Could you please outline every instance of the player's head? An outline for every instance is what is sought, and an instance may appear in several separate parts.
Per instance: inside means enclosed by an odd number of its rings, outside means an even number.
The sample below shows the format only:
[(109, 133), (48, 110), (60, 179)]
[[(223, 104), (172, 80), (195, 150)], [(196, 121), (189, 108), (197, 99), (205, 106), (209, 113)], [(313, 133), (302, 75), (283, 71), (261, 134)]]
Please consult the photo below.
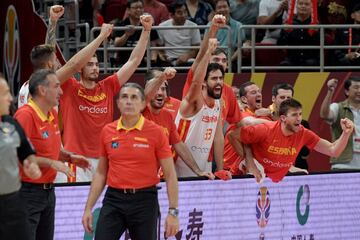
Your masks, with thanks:
[(140, 115), (140, 114), (143, 110), (145, 107), (145, 95), (144, 90), (139, 84), (131, 82), (130, 82), (123, 85), (120, 91), (117, 103), (119, 109), (122, 116), (135, 116)]
[(91, 58), (81, 70), (81, 79), (87, 81), (97, 81), (99, 76), (99, 64), (98, 59), (96, 54), (94, 54)]
[[(165, 80), (158, 89), (156, 93), (152, 99), (150, 101), (150, 106), (155, 109), (161, 109), (164, 107), (167, 97), (169, 97), (169, 91), (168, 82)], [(152, 69), (145, 73), (145, 89), (147, 86), (157, 74), (161, 74), (162, 71), (157, 69)]]
[(57, 76), (53, 70), (46, 69), (42, 69), (37, 71), (32, 74), (29, 80), (29, 92), (33, 99), (39, 99), (49, 107), (54, 107), (58, 105), (60, 97), (62, 93), (59, 80), (58, 80)]
[(206, 87), (208, 96), (214, 99), (220, 99), (222, 94), (223, 85), (224, 77), (224, 71), (223, 67), (219, 64), (217, 63), (210, 63), (207, 68), (206, 74), (205, 77), (204, 87)]
[(48, 44), (43, 44), (41, 45), (35, 46), (31, 51), (30, 56), (31, 62), (33, 66), (34, 71), (36, 71), (40, 69), (50, 69), (54, 71), (58, 69), (59, 65), (57, 61), (56, 54), (56, 48)]
[(256, 110), (261, 108), (262, 106), (262, 94), (260, 88), (253, 82), (249, 81), (240, 85), (239, 93), (241, 102), (247, 106), (250, 110), (254, 112)]
[(300, 102), (292, 98), (286, 100), (281, 103), (279, 109), (279, 113), (280, 119), (286, 130), (293, 133), (299, 131), (301, 125), (302, 115), (302, 106)]
[(290, 84), (286, 83), (279, 83), (275, 85), (274, 85), (272, 89), (272, 101), (275, 105), (278, 110), (280, 105), (284, 100), (286, 100), (292, 98), (294, 93), (293, 87)]

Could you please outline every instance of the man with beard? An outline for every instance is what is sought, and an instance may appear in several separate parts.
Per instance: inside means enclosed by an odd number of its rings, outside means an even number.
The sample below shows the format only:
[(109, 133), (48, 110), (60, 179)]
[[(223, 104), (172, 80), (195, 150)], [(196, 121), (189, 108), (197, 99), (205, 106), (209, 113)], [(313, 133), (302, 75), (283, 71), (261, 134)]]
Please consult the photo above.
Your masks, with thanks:
[(109, 123), (113, 120), (114, 96), (119, 92), (120, 88), (133, 74), (138, 66), (141, 62), (144, 55), (154, 19), (149, 15), (142, 15), (140, 19), (143, 29), (137, 45), (133, 50), (128, 60), (116, 73), (101, 81), (97, 82), (99, 74), (99, 65), (97, 57), (93, 56), (81, 70), (79, 82), (73, 77), (61, 85), (63, 92), (60, 101), (60, 112), (62, 116), (64, 128), (63, 133), (64, 148), (70, 151), (91, 158), (93, 167), (91, 172), (86, 172), (79, 169), (76, 170), (76, 181), (91, 181), (97, 165), (100, 152), (99, 138), (101, 130), (105, 124)]
[(281, 102), (279, 110), (280, 120), (251, 126), (242, 127), (239, 131), (235, 131), (230, 134), (235, 151), (242, 154), (241, 144), (245, 144), (244, 146), (246, 166), (249, 172), (253, 174), (257, 182), (261, 182), (265, 175), (269, 177), (273, 182), (277, 182), (281, 181), (295, 161), (296, 157), (300, 150), (304, 145), (321, 153), (329, 156), (338, 157), (345, 148), (347, 142), (353, 131), (354, 125), (352, 121), (346, 118), (340, 120), (342, 132), (339, 138), (332, 143), (320, 137), (310, 130), (306, 129), (301, 125), (302, 115), (302, 107), (301, 103), (294, 99), (289, 99)]
[(145, 118), (150, 120), (154, 122), (163, 128), (167, 137), (169, 138), (169, 142), (177, 154), (194, 173), (198, 176), (205, 176), (210, 179), (214, 179), (216, 177), (210, 172), (201, 171), (195, 160), (192, 155), (185, 143), (181, 140), (177, 131), (176, 126), (173, 120), (171, 113), (167, 111), (164, 107), (167, 96), (168, 80), (172, 79), (176, 75), (176, 70), (172, 68), (168, 67), (164, 71), (152, 70), (146, 73), (145, 78), (146, 84), (145, 89), (145, 93), (147, 105), (142, 113)]
[[(224, 75), (224, 70), (219, 64), (215, 63), (208, 64), (212, 53), (217, 47), (217, 39), (209, 39), (208, 48), (198, 65), (198, 67), (194, 73), (194, 77), (191, 83), (189, 90), (186, 95), (182, 100), (178, 114), (175, 121), (181, 138), (188, 147), (201, 171), (211, 172), (212, 167), (212, 163), (208, 160), (211, 147), (214, 142), (214, 154), (217, 167), (217, 171), (223, 170), (223, 156), (224, 138), (222, 132), (221, 109), (220, 100), (222, 91)], [(178, 158), (175, 163), (178, 177), (187, 177), (196, 176), (194, 172), (190, 169), (182, 159)]]
[(348, 142), (344, 151), (340, 156), (331, 159), (331, 169), (360, 169), (360, 117), (359, 113), (360, 105), (360, 78), (351, 77), (344, 81), (344, 86), (345, 94), (347, 98), (346, 100), (338, 103), (331, 103), (333, 97), (335, 93), (338, 82), (337, 78), (329, 80), (327, 84), (328, 90), (326, 95), (322, 103), (320, 113), (320, 117), (328, 122), (331, 126), (332, 139), (335, 139), (339, 137), (341, 133), (341, 119), (346, 117), (355, 122), (355, 130), (352, 134), (352, 140)]

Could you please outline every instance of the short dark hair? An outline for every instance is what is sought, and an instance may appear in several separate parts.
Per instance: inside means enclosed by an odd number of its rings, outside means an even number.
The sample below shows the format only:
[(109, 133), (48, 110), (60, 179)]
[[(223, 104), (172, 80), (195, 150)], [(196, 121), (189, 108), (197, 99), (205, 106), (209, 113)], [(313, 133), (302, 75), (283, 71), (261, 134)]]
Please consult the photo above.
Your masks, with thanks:
[(292, 98), (291, 98), (284, 101), (280, 104), (279, 111), (279, 116), (284, 115), (286, 115), (290, 108), (299, 109), (303, 108), (302, 107), (302, 104), (298, 101)]
[(33, 98), (34, 97), (38, 94), (37, 90), (39, 86), (48, 86), (49, 84), (49, 80), (48, 82), (47, 76), (53, 74), (57, 75), (56, 74), (53, 70), (49, 69), (41, 69), (37, 71), (36, 71), (30, 76), (29, 83), (29, 92)]
[(176, 10), (177, 9), (183, 6), (186, 6), (186, 2), (183, 0), (175, 0), (173, 3), (168, 6), (168, 9), (169, 13), (174, 14), (175, 14)]
[(248, 92), (244, 89), (247, 87), (253, 85), (257, 85), (253, 82), (251, 81), (247, 81), (249, 82), (246, 82), (240, 85), (239, 90), (239, 96), (241, 97), (246, 95), (247, 93)]
[(43, 45), (38, 45), (34, 47), (31, 51), (30, 56), (31, 62), (33, 66), (34, 71), (37, 71), (35, 70), (46, 68), (46, 64), (50, 59), (52, 54), (56, 53), (56, 50), (54, 46), (47, 44), (41, 44)]
[[(134, 88), (139, 90), (141, 99), (144, 101), (145, 99), (145, 95), (144, 88), (142, 88), (139, 84), (132, 82), (127, 82), (129, 83), (125, 83), (121, 88), (120, 92), (121, 94), (121, 90), (125, 88)], [(120, 97), (120, 94), (119, 95)]]
[(220, 55), (218, 54), (223, 53), (226, 57), (227, 55), (227, 53), (225, 49), (221, 48), (217, 48), (211, 55), (213, 56), (214, 55)]
[(223, 77), (225, 73), (223, 68), (220, 64), (216, 63), (212, 63), (208, 64), (208, 65), (205, 77), (205, 81), (207, 81), (207, 79), (211, 71), (212, 72), (218, 70), (220, 70), (222, 74)]
[(360, 4), (358, 3), (359, 4), (355, 4), (351, 11), (351, 13), (352, 13), (356, 12), (360, 10)]
[[(352, 82), (360, 82), (360, 77), (358, 77), (352, 76), (354, 77), (350, 77), (344, 81), (344, 89), (348, 91), (350, 87), (352, 84)], [(347, 96), (346, 93), (345, 95)]]
[(276, 97), (278, 94), (278, 90), (280, 89), (287, 90), (291, 90), (293, 96), (294, 94), (294, 90), (292, 86), (293, 85), (291, 85), (287, 83), (279, 83), (275, 85), (274, 85), (272, 89), (272, 96)]
[(144, 7), (144, 4), (142, 0), (128, 0), (126, 5), (128, 9), (129, 8), (130, 8), (132, 4), (137, 2), (141, 2)]
[(222, 1), (226, 1), (229, 8), (230, 8), (230, 4), (229, 0), (216, 0), (214, 1), (215, 3), (214, 9), (216, 10), (216, 5), (217, 7), (218, 2)]

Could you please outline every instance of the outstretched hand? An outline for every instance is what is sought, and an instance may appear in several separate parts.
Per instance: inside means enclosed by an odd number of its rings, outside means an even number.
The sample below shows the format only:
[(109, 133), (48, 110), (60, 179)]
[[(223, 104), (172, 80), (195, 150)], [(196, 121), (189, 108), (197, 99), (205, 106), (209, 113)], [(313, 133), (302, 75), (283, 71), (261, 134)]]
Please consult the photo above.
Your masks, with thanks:
[(79, 167), (85, 170), (91, 170), (91, 162), (85, 157), (81, 155), (74, 155), (74, 154), (70, 156), (70, 162), (78, 167)]
[(220, 14), (216, 14), (212, 19), (212, 26), (213, 26), (219, 29), (220, 28), (224, 27), (226, 24), (226, 17)]

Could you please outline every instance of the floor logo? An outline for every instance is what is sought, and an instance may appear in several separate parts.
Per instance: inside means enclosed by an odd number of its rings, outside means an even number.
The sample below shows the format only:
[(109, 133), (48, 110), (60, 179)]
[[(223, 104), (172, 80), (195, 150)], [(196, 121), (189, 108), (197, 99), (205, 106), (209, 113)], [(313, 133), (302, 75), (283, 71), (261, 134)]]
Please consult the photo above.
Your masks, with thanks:
[(267, 187), (261, 187), (257, 195), (256, 210), (256, 215), (258, 226), (262, 228), (265, 228), (268, 222), (270, 214), (270, 195), (268, 190)]
[[(308, 185), (302, 185), (304, 186), (300, 186), (300, 187), (297, 194), (296, 207), (296, 212), (298, 221), (300, 225), (305, 225), (307, 222), (309, 216), (310, 208), (310, 190)], [(306, 210), (302, 213), (301, 209), (302, 210), (304, 210), (304, 209)]]

